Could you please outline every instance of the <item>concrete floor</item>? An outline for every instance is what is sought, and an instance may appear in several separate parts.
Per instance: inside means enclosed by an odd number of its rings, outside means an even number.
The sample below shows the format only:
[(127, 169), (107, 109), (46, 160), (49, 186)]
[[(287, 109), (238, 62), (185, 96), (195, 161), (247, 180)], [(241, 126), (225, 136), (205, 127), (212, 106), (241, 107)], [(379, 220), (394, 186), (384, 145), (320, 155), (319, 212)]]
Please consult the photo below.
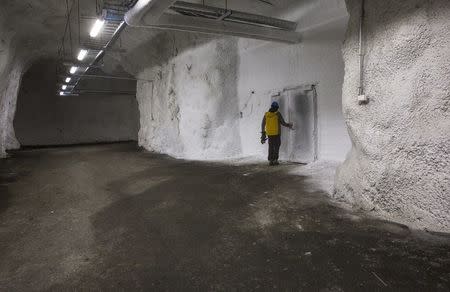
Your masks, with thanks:
[(92, 289), (113, 290), (179, 290), (226, 291), (249, 290), (318, 291), (421, 290), (450, 291), (450, 242), (448, 236), (411, 231), (403, 226), (370, 218), (341, 208), (329, 201), (324, 193), (312, 191), (301, 176), (288, 175), (289, 165), (272, 168), (262, 165), (233, 166), (220, 164), (182, 161), (141, 151), (133, 143), (19, 151), (0, 163), (0, 291)]

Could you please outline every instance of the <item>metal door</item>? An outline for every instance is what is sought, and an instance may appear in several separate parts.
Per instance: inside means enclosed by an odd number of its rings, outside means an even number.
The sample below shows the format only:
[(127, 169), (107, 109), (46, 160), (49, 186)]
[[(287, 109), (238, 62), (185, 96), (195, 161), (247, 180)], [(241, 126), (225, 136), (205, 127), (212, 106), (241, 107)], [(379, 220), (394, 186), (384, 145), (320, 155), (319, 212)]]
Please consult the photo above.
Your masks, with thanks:
[(282, 142), (280, 152), (280, 159), (300, 163), (309, 163), (317, 160), (317, 112), (316, 91), (314, 86), (303, 86), (283, 90), (279, 96), (275, 96), (271, 99), (278, 101), (280, 105), (280, 112), (286, 121), (294, 123), (294, 129), (290, 130), (286, 128), (282, 127)]

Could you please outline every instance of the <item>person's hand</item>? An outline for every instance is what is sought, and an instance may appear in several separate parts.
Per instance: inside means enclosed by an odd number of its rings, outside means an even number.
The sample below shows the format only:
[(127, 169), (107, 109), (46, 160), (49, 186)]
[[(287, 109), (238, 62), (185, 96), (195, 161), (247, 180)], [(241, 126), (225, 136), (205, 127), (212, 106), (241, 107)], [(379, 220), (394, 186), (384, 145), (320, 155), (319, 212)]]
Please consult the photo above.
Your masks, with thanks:
[(293, 123), (288, 123), (288, 128), (292, 130), (293, 128)]
[(261, 137), (261, 144), (265, 144), (266, 140), (266, 133), (264, 132), (260, 133), (262, 134)]

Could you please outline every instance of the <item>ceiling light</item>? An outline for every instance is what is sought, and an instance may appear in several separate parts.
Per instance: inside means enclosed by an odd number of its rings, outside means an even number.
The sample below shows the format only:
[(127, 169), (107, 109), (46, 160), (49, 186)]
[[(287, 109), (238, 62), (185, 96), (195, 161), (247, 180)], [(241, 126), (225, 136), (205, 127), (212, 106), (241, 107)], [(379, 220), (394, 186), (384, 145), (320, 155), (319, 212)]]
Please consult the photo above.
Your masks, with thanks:
[(67, 85), (62, 85), (62, 90), (66, 90), (67, 89)]
[(60, 91), (59, 94), (60, 96), (64, 96), (62, 95), (66, 94), (62, 91)]
[(69, 83), (71, 80), (70, 76), (69, 78), (68, 76), (65, 80), (66, 83)]
[(81, 49), (78, 55), (77, 59), (80, 61), (82, 61), (86, 56), (88, 52), (87, 50), (83, 49)]
[(90, 32), (90, 36), (93, 38), (97, 37), (104, 24), (105, 21), (103, 20), (97, 19), (95, 23)]
[(73, 65), (70, 69), (70, 73), (73, 74), (78, 70), (78, 67), (74, 66)]

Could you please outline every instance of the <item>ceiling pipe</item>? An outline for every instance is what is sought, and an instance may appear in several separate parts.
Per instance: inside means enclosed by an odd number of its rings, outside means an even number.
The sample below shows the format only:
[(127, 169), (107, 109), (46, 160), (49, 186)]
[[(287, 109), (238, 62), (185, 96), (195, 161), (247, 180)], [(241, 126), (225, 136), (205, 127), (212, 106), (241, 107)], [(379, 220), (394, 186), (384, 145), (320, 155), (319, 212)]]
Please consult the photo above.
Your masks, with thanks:
[(181, 1), (177, 1), (171, 6), (171, 10), (177, 11), (181, 14), (188, 15), (191, 13), (194, 15), (198, 13), (203, 14), (211, 18), (221, 21), (221, 20), (232, 21), (249, 24), (275, 28), (291, 31), (295, 31), (297, 27), (297, 23), (295, 22), (285, 20), (266, 16), (233, 10), (192, 3)]
[[(78, 75), (72, 75), (73, 77), (83, 79), (93, 79), (97, 78), (104, 79), (126, 80), (133, 81), (142, 81), (153, 82), (153, 80), (143, 79), (136, 78), (130, 77), (114, 76), (108, 75), (94, 74), (96, 75), (90, 74), (82, 74)], [(61, 77), (65, 76), (66, 75), (61, 75)]]
[(287, 31), (283, 30), (257, 26), (249, 24), (214, 20), (210, 19), (180, 15), (164, 14), (160, 19), (157, 25), (147, 26), (149, 27), (159, 29), (163, 29), (210, 34), (221, 35), (225, 35), (269, 41), (273, 41), (293, 44), (301, 42), (301, 38), (300, 34), (294, 31)]
[(78, 95), (83, 95), (92, 94), (96, 95), (100, 94), (115, 95), (129, 95), (134, 96), (136, 95), (136, 91), (122, 91), (110, 90), (106, 90), (86, 89), (79, 89), (76, 91), (70, 93), (72, 93)]
[(78, 63), (70, 61), (64, 61), (63, 64), (63, 66), (70, 67), (74, 66), (77, 67), (86, 67), (97, 68), (101, 68), (104, 66), (102, 65), (92, 66), (91, 67), (89, 63)]
[(177, 1), (173, 0), (139, 0), (134, 7), (125, 14), (125, 21), (129, 26), (134, 27), (151, 28), (203, 33), (221, 35), (228, 35), (247, 38), (288, 43), (295, 44), (301, 41), (300, 34), (294, 31), (289, 31), (285, 30), (259, 26), (246, 23), (229, 22), (222, 20), (205, 19), (205, 18), (163, 13)]

